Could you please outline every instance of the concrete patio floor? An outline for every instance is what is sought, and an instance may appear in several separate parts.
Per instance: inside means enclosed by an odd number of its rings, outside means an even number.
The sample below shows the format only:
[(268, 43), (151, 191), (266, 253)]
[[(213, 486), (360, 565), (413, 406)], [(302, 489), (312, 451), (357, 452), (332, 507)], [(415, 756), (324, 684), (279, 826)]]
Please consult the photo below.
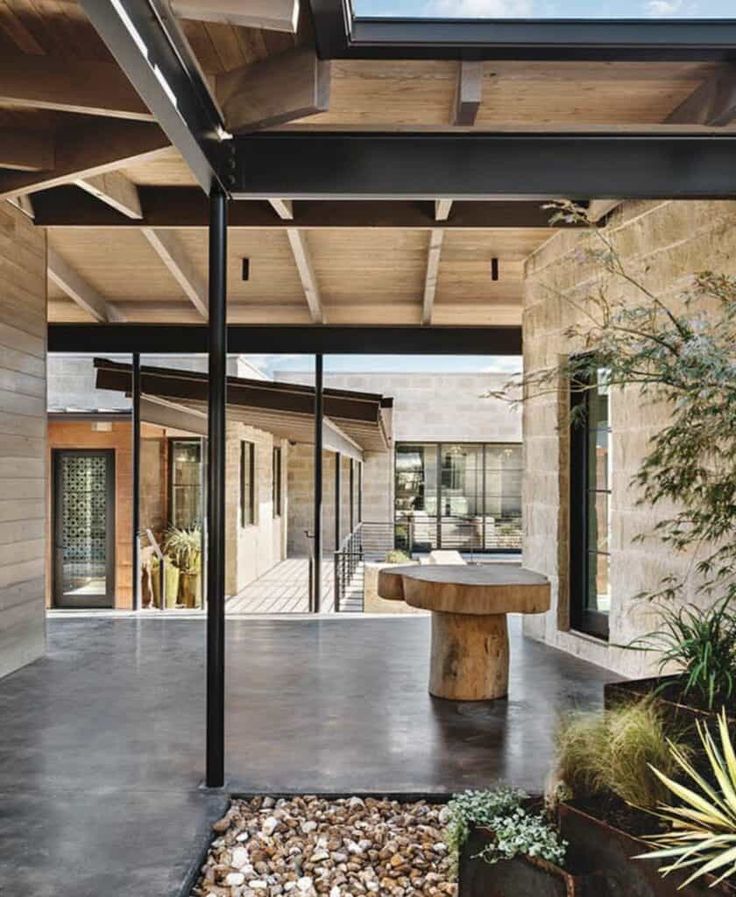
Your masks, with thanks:
[[(49, 622), (49, 654), (0, 682), (0, 894), (40, 897), (174, 897), (196, 863), (210, 824), (225, 807), (226, 796), (199, 791), (204, 761), (204, 625), (200, 619), (54, 619)], [(452, 704), (430, 698), (426, 692), (429, 620), (415, 617), (381, 619), (334, 617), (316, 620), (284, 619), (233, 620), (228, 622), (227, 751), (229, 791), (451, 791), (504, 779), (529, 789), (540, 789), (548, 768), (553, 727), (560, 709), (599, 705), (609, 673), (520, 637), (514, 621), (510, 699), (492, 704)]]

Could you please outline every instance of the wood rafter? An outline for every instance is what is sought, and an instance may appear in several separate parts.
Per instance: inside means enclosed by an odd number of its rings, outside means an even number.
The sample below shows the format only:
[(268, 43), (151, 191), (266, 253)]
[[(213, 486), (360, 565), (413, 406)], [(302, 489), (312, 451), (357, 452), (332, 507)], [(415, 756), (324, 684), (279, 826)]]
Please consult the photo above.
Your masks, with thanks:
[(422, 308), (422, 324), (428, 325), (432, 323), (432, 315), (436, 293), (442, 244), (444, 237), (444, 230), (440, 228), (435, 228), (430, 233)]
[(168, 147), (169, 141), (158, 126), (147, 123), (108, 120), (104, 122), (88, 123), (64, 132), (57, 138), (55, 168), (51, 171), (31, 174), (19, 173), (0, 173), (0, 199), (38, 191), (98, 175), (132, 162), (148, 158)]
[(217, 76), (216, 81), (216, 94), (223, 111), (226, 127), (233, 133), (275, 126), (328, 110), (330, 90), (330, 61), (319, 60), (313, 47), (304, 46), (295, 48), (266, 59)]
[(608, 215), (621, 204), (622, 200), (618, 199), (599, 199), (597, 200), (591, 200), (588, 205), (587, 212), (587, 217), (593, 222), (597, 223)]
[(100, 116), (152, 121), (152, 116), (117, 65), (110, 63), (63, 59), (42, 55), (16, 55), (0, 54), (0, 104), (28, 107)]
[(287, 228), (287, 235), (304, 292), (311, 318), (314, 323), (325, 323), (324, 310), (316, 277), (314, 273), (311, 256), (305, 235), (297, 228)]
[(455, 94), (452, 123), (457, 126), (470, 126), (474, 125), (482, 97), (483, 63), (478, 61), (469, 61), (463, 60), (458, 63), (458, 77)]
[(26, 195), (22, 195), (17, 197), (13, 197), (8, 200), (12, 205), (22, 212), (29, 218), (33, 220), (35, 217), (35, 213), (32, 201), (30, 197)]
[(228, 0), (171, 0), (171, 10), (180, 17), (202, 21), (231, 24), (242, 27), (296, 33), (299, 19), (299, 0)]
[(131, 219), (142, 219), (142, 212), (137, 186), (124, 175), (116, 171), (110, 171), (100, 175), (77, 179), (74, 184)]
[(36, 171), (53, 169), (55, 164), (54, 141), (52, 135), (42, 132), (26, 130), (8, 129), (0, 129), (0, 168), (7, 168), (22, 171)]
[(439, 199), (435, 201), (435, 214), (434, 216), (436, 221), (447, 221), (450, 215), (453, 203), (453, 200), (449, 199)]
[(268, 201), (281, 220), (294, 220), (294, 215), (293, 202), (289, 200), (273, 198)]
[(191, 302), (202, 317), (208, 318), (208, 295), (206, 285), (193, 265), (177, 236), (169, 231), (147, 228), (143, 228), (142, 233), (159, 256)]
[(736, 121), (736, 64), (731, 63), (724, 65), (705, 81), (670, 114), (666, 120), (667, 124), (693, 124), (717, 127), (728, 125)]
[(68, 264), (52, 247), (48, 247), (47, 256), (47, 271), (49, 279), (81, 308), (95, 318), (98, 322), (105, 323), (119, 322), (123, 320), (119, 312)]

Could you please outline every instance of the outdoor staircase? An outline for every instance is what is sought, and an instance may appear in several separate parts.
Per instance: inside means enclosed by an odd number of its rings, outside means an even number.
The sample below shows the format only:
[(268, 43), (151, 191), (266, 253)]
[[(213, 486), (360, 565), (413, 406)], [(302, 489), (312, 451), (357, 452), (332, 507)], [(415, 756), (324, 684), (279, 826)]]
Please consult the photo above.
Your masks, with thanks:
[(339, 613), (362, 613), (364, 608), (364, 562), (359, 562), (352, 576), (346, 586), (345, 591), (341, 599)]

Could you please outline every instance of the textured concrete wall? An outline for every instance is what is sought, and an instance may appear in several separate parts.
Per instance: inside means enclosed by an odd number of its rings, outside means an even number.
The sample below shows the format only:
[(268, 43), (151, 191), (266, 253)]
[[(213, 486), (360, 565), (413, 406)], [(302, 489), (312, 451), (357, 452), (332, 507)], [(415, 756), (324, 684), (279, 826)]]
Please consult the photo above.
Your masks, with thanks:
[[(569, 400), (561, 383), (559, 394), (532, 397), (524, 408), (524, 564), (549, 576), (553, 587), (553, 608), (547, 615), (525, 618), (526, 633), (626, 675), (639, 675), (649, 671), (653, 657), (617, 647), (650, 630), (657, 620), (649, 606), (632, 598), (641, 590), (655, 587), (664, 574), (687, 569), (691, 558), (674, 554), (652, 538), (641, 544), (633, 540), (638, 533), (649, 532), (665, 510), (638, 507), (631, 479), (646, 451), (648, 441), (666, 419), (666, 409), (643, 401), (636, 390), (615, 391), (611, 398), (612, 511), (610, 644), (569, 632), (569, 521), (568, 436), (563, 417)], [(736, 202), (631, 202), (618, 208), (607, 228), (630, 273), (660, 295), (673, 300), (688, 285), (694, 273), (707, 269), (736, 275)], [(640, 301), (634, 290), (620, 279), (609, 279), (579, 251), (596, 238), (567, 231), (552, 238), (527, 261), (523, 322), (526, 371), (551, 365), (578, 348), (565, 335), (566, 328), (580, 317), (572, 301), (579, 303), (587, 293), (604, 285), (612, 298)]]
[(46, 237), (44, 229), (36, 227), (21, 213), (7, 203), (0, 203), (0, 678), (40, 656), (45, 651), (45, 579), (46, 546), (45, 523), (47, 479), (46, 400), (47, 377), (46, 368)]

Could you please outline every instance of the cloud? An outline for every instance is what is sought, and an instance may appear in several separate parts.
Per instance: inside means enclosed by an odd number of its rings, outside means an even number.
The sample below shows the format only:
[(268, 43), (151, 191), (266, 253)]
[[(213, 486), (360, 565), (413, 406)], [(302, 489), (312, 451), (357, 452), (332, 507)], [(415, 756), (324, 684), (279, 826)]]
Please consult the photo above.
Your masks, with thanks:
[(682, 0), (647, 0), (645, 7), (647, 15), (651, 17), (663, 17), (674, 16), (682, 11)]
[[(534, 0), (428, 0), (424, 10), (426, 15), (436, 16), (448, 18), (531, 18), (534, 13)], [(666, 2), (666, 0), (651, 0), (651, 2)]]

